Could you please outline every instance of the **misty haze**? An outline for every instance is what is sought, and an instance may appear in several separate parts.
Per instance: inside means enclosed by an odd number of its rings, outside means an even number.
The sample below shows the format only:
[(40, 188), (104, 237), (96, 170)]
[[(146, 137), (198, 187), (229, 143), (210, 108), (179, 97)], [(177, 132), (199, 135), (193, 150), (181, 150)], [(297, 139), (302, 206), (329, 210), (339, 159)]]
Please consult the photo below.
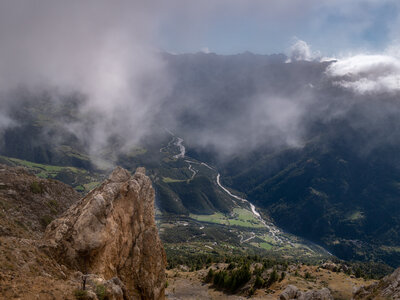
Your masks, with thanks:
[(257, 299), (400, 299), (400, 2), (393, 0), (272, 1), (208, 0), (196, 3), (181, 0), (161, 1), (98, 1), (2, 0), (0, 9), (0, 299), (241, 299), (245, 297)]

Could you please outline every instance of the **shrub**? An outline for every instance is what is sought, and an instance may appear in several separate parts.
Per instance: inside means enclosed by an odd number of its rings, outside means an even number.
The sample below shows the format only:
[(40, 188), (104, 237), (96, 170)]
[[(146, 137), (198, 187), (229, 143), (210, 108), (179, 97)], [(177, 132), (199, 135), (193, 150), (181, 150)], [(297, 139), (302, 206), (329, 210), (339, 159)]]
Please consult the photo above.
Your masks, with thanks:
[(303, 278), (308, 279), (312, 279), (313, 278), (311, 274), (307, 271), (305, 274), (305, 277)]
[(214, 277), (214, 273), (213, 269), (210, 268), (205, 278), (204, 277), (204, 282), (206, 283), (210, 283), (212, 282)]
[(258, 289), (262, 287), (264, 284), (264, 280), (258, 275), (257, 274), (256, 279), (254, 285), (254, 289)]
[(250, 268), (248, 264), (244, 264), (243, 266), (238, 269), (230, 270), (229, 272), (224, 270), (215, 272), (210, 269), (204, 281), (209, 280), (211, 281), (211, 277), (214, 285), (218, 288), (227, 290), (231, 291), (235, 291), (246, 283), (251, 279), (251, 275)]
[(263, 269), (261, 268), (255, 267), (253, 271), (253, 275), (261, 275), (263, 271)]
[(38, 182), (35, 181), (31, 183), (30, 188), (32, 193), (37, 194), (41, 194), (43, 193), (43, 189), (42, 185)]
[(232, 276), (235, 280), (235, 282), (232, 282), (230, 289), (233, 291), (234, 290), (235, 290), (246, 283), (251, 279), (251, 274), (250, 269), (248, 264), (245, 264), (239, 269), (232, 272)]
[(363, 276), (363, 272), (362, 272), (361, 268), (358, 267), (355, 271), (355, 274), (354, 274), (356, 278), (359, 278)]
[(284, 271), (283, 273), (282, 271), (281, 276), (279, 280), (279, 282), (283, 281), (285, 277), (285, 275), (286, 275)]
[(48, 206), (50, 207), (57, 208), (59, 207), (59, 203), (57, 202), (58, 201), (53, 199), (48, 201)]
[(266, 285), (267, 288), (271, 286), (274, 282), (278, 281), (279, 277), (275, 268), (274, 268), (270, 275), (268, 280), (265, 285)]
[(77, 300), (86, 300), (88, 299), (88, 295), (86, 290), (78, 289), (74, 291), (74, 295)]
[(44, 215), (44, 216), (40, 218), (40, 222), (43, 227), (45, 227), (52, 222), (53, 218), (52, 217), (48, 215)]
[(105, 286), (100, 284), (96, 286), (96, 295), (99, 300), (105, 300), (106, 298), (106, 288)]

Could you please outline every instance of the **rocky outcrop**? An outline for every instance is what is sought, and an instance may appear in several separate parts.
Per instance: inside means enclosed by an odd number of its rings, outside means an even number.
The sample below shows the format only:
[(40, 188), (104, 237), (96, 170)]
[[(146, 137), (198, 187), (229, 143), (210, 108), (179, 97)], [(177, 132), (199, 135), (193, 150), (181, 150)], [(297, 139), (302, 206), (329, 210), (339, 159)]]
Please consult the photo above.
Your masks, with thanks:
[[(85, 285), (85, 289), (78, 289), (74, 291), (79, 295), (84, 296), (80, 298), (97, 300), (101, 299), (116, 300), (126, 300), (128, 293), (126, 287), (120, 279), (116, 277), (106, 280), (102, 277), (98, 275), (94, 274), (90, 274), (84, 275), (80, 272), (76, 272), (74, 277), (76, 280), (80, 280), (84, 279)], [(76, 299), (77, 298), (75, 294)]]
[(332, 300), (334, 299), (329, 290), (329, 289), (325, 288), (315, 291), (315, 290), (304, 292), (300, 291), (297, 287), (292, 285), (288, 285), (285, 290), (284, 290), (280, 296), (280, 300), (290, 300), (294, 299), (303, 300)]
[(337, 264), (330, 261), (323, 263), (320, 267), (324, 269), (328, 270), (332, 272), (347, 272), (349, 271), (349, 267), (345, 264)]
[(389, 299), (400, 300), (400, 267), (391, 274), (385, 277), (380, 281), (376, 283), (366, 287), (363, 286), (357, 289), (354, 293), (354, 299)]
[(45, 240), (50, 246), (50, 251), (56, 260), (85, 274), (95, 274), (106, 280), (118, 281), (119, 278), (126, 288), (123, 296), (130, 299), (164, 299), (166, 256), (155, 225), (154, 212), (154, 192), (151, 181), (145, 174), (144, 168), (138, 168), (135, 174), (131, 176), (128, 171), (117, 167), (110, 176), (102, 185), (91, 192), (84, 198), (73, 206), (60, 218), (53, 221), (47, 228), (45, 234)]

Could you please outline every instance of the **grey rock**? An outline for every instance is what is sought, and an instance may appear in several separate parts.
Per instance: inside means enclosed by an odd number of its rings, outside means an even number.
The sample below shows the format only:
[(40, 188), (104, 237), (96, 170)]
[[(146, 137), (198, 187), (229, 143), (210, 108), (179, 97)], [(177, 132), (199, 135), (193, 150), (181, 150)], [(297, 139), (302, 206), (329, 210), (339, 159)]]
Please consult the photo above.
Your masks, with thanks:
[(329, 290), (330, 289), (324, 288), (320, 290), (315, 290), (304, 292), (300, 291), (297, 287), (292, 285), (288, 285), (285, 290), (281, 293), (280, 298), (280, 300), (290, 300), (294, 299), (303, 300), (332, 300), (334, 299)]
[(154, 201), (155, 195), (151, 181), (145, 174), (145, 168), (139, 168), (132, 177), (128, 171), (118, 167), (101, 186), (93, 190), (84, 198), (73, 206), (60, 218), (49, 224), (45, 233), (45, 239), (49, 245), (49, 250), (58, 261), (84, 273), (96, 274), (98, 282), (103, 277), (103, 284), (114, 298), (119, 300), (118, 295), (122, 294), (128, 298), (149, 299), (164, 299), (166, 256), (156, 228), (154, 214)]
[(353, 294), (353, 298), (358, 300), (359, 299), (371, 299), (380, 298), (398, 300), (400, 299), (400, 267), (391, 274), (385, 277), (380, 281), (366, 287), (362, 286), (355, 290)]

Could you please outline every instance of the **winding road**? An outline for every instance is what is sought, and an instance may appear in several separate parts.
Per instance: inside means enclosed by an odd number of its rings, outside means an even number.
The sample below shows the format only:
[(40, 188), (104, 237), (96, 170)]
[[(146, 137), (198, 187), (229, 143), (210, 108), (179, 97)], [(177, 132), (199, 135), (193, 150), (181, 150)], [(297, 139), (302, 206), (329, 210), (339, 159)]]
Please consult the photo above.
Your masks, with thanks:
[(252, 234), (249, 238), (245, 239), (244, 238), (242, 234), (239, 235), (241, 239), (240, 238), (240, 243), (248, 242), (249, 241), (255, 238), (256, 236), (257, 235), (253, 232), (250, 233)]
[[(270, 233), (274, 240), (280, 243), (283, 243), (282, 239), (278, 235), (281, 231), (272, 224), (273, 223), (267, 224), (265, 221), (252, 203), (246, 199), (240, 197), (231, 193), (228, 189), (221, 184), (220, 177), (220, 173), (214, 168), (203, 162), (196, 162), (189, 160), (185, 160), (186, 163), (188, 163), (188, 169), (192, 172), (191, 181), (195, 177), (199, 170), (195, 170), (192, 166), (192, 164), (199, 164), (204, 166), (216, 172), (217, 172), (216, 182), (219, 187), (226, 193), (233, 198), (249, 205), (251, 211), (255, 217), (257, 219), (268, 229)], [(171, 131), (167, 130), (173, 137), (172, 141), (168, 145), (172, 142), (179, 149), (179, 153), (173, 156), (177, 159), (181, 158), (185, 158), (186, 149), (183, 143), (183, 139), (175, 136)], [(243, 236), (240, 242), (245, 242), (255, 237), (253, 237), (243, 241)]]
[(192, 172), (192, 176), (191, 176), (190, 180), (194, 180), (193, 179), (198, 172), (199, 171), (195, 169), (192, 167), (192, 163), (194, 163), (188, 160), (185, 160), (185, 163), (186, 161), (189, 165), (188, 169)]

